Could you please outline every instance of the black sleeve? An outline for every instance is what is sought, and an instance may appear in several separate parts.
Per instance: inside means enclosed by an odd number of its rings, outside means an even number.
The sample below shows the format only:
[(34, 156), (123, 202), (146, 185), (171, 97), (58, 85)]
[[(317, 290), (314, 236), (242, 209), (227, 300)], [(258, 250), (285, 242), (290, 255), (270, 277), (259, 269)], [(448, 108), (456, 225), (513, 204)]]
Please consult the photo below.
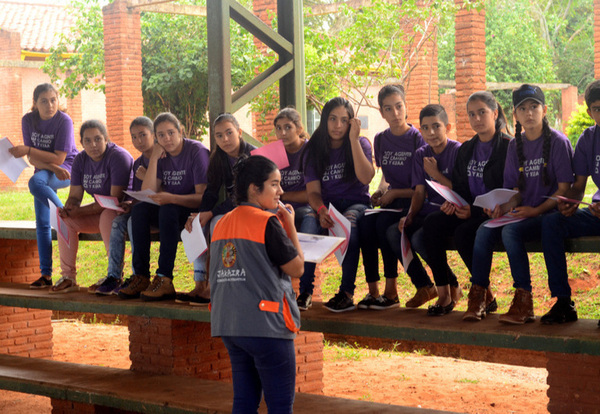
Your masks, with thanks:
[(294, 259), (299, 254), (287, 235), (277, 217), (272, 217), (268, 220), (265, 232), (265, 246), (269, 257), (272, 263), (278, 266), (284, 265)]

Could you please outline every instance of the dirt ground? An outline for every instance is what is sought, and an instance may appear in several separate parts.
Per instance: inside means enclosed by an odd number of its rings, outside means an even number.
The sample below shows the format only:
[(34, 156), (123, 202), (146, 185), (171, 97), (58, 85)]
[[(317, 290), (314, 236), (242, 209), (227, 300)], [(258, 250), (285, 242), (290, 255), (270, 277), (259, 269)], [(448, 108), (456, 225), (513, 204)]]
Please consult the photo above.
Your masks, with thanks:
[[(370, 351), (353, 352), (333, 347), (325, 351), (324, 376), (324, 391), (326, 395), (402, 405), (469, 413), (523, 413), (529, 414), (546, 413), (547, 400), (546, 369), (519, 367), (413, 354)], [(130, 364), (128, 356), (128, 329), (122, 326), (98, 324), (86, 324), (76, 321), (53, 322), (54, 334), (54, 359), (63, 361), (120, 368), (128, 368)], [(0, 391), (0, 414), (45, 414), (51, 412), (51, 406), (48, 398), (4, 391)]]

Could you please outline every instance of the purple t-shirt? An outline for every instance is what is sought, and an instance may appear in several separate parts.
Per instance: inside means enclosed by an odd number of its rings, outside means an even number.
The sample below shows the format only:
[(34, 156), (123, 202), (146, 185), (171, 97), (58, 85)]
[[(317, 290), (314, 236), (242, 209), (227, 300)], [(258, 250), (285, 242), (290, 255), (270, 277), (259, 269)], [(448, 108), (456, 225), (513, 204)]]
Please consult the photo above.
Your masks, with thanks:
[[(543, 162), (543, 146), (544, 138), (541, 136), (530, 142), (523, 133), (523, 152), (525, 159), (524, 166), (525, 184), (522, 193), (522, 205), (535, 207), (547, 200), (542, 196), (550, 196), (558, 189), (558, 183), (573, 183), (572, 161), (573, 153), (572, 147), (567, 137), (559, 131), (551, 129), (551, 143), (549, 159), (547, 161), (548, 175), (550, 186), (544, 186), (542, 178)], [(509, 144), (504, 173), (504, 188), (518, 188), (519, 172), (520, 166), (517, 153), (516, 139), (512, 139)]]
[(162, 190), (169, 193), (182, 195), (195, 193), (195, 185), (207, 183), (207, 172), (209, 161), (209, 151), (201, 142), (184, 138), (184, 142), (182, 150), (178, 155), (174, 157), (168, 154), (163, 158), (158, 160), (157, 171), (157, 178), (161, 180)]
[(486, 188), (483, 176), (484, 169), (491, 156), (496, 137), (494, 139), (487, 142), (478, 141), (473, 151), (472, 157), (467, 166), (467, 172), (469, 188), (473, 198), (486, 193), (491, 190)]
[(23, 140), (25, 145), (31, 147), (49, 152), (60, 151), (66, 153), (66, 157), (61, 167), (70, 172), (75, 158), (78, 153), (75, 143), (73, 121), (66, 113), (59, 111), (50, 120), (44, 120), (38, 119), (37, 128), (34, 125), (34, 113), (29, 113), (23, 116), (22, 123)]
[(413, 156), (417, 149), (425, 145), (425, 143), (419, 131), (411, 125), (409, 130), (404, 134), (400, 136), (393, 135), (389, 128), (384, 131), (377, 134), (374, 139), (374, 149), (376, 165), (382, 169), (382, 172), (391, 189), (404, 189), (412, 187), (412, 174)]
[[(596, 124), (583, 132), (576, 145), (573, 161), (573, 168), (575, 175), (584, 176), (591, 176), (594, 183), (600, 188), (600, 129)], [(591, 197), (593, 202), (600, 202), (600, 189)]]
[[(305, 141), (300, 149), (294, 153), (286, 152), (290, 166), (287, 167), (280, 170), (281, 174), (281, 185), (284, 192), (306, 191), (306, 186), (301, 166), (301, 161), (303, 150), (308, 141)], [(306, 203), (293, 203), (292, 201), (291, 205), (295, 208), (306, 205)]]
[[(322, 177), (318, 177), (312, 160), (308, 159), (305, 171), (305, 183), (318, 180), (321, 182), (321, 194), (326, 207), (331, 201), (344, 200), (349, 200), (367, 204), (370, 203), (369, 186), (363, 184), (355, 177), (348, 181), (344, 180), (345, 162), (343, 147), (330, 150), (328, 165)], [(368, 160), (372, 160), (372, 152), (370, 143), (366, 137), (360, 137), (359, 141), (364, 153)]]
[(439, 154), (435, 154), (431, 146), (427, 145), (418, 149), (415, 154), (412, 173), (412, 183), (411, 187), (416, 187), (418, 185), (424, 185), (426, 192), (426, 200), (419, 214), (426, 215), (432, 212), (439, 210), (440, 207), (446, 200), (441, 196), (427, 184), (425, 180), (432, 180), (430, 176), (424, 171), (424, 157), (434, 157), (437, 162), (438, 169), (446, 178), (451, 179), (453, 169), (457, 154), (461, 144), (457, 141), (448, 139), (447, 144), (443, 151)]
[(143, 156), (145, 155), (140, 155), (140, 157), (134, 161), (133, 166), (133, 177), (132, 190), (135, 191), (141, 191), (142, 187), (143, 180), (138, 179), (135, 174), (138, 168), (141, 166), (147, 169), (148, 167), (149, 159), (145, 157)]
[(131, 155), (124, 149), (109, 141), (103, 157), (100, 161), (94, 161), (89, 157), (85, 151), (80, 152), (76, 157), (73, 163), (71, 177), (71, 186), (83, 186), (83, 189), (91, 195), (97, 194), (101, 195), (110, 196), (111, 192), (111, 186), (120, 186), (126, 189), (129, 188), (131, 182), (133, 159)]

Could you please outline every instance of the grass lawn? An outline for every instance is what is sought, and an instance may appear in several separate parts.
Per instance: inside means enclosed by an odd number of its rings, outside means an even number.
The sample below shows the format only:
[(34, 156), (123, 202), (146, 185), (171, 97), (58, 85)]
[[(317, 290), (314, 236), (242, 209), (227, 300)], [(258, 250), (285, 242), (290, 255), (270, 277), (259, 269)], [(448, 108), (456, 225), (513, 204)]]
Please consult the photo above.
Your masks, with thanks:
[[(568, 261), (571, 287), (580, 318), (600, 319), (600, 263), (596, 254), (568, 254)], [(81, 286), (88, 286), (106, 274), (107, 262), (105, 250), (102, 242), (84, 242), (79, 245), (78, 264), (79, 271), (78, 282)], [(34, 220), (33, 201), (32, 196), (27, 192), (0, 192), (0, 220)], [(500, 313), (506, 311), (512, 299), (512, 281), (509, 264), (505, 253), (495, 253), (492, 268), (491, 277), (493, 288), (497, 295)], [(542, 253), (531, 253), (530, 260), (536, 315), (543, 315), (553, 304), (547, 284), (547, 274)], [(174, 271), (175, 277), (174, 281), (177, 291), (186, 291), (193, 287), (192, 266), (188, 263), (180, 242)], [(322, 288), (324, 298), (328, 299), (337, 291), (341, 277), (341, 269), (332, 256), (319, 266), (325, 278)], [(466, 309), (466, 296), (470, 285), (468, 271), (457, 253), (453, 251), (448, 254), (449, 263), (464, 290), (465, 298), (457, 304), (457, 309), (462, 311)], [(414, 288), (406, 274), (402, 271), (398, 280), (401, 305), (414, 294)], [(362, 262), (358, 265), (356, 301), (360, 300), (367, 292)], [(158, 243), (152, 243), (151, 260), (151, 272), (155, 272), (158, 256)], [(58, 247), (54, 241), (54, 275), (60, 275)], [(585, 198), (588, 202), (596, 189), (590, 179)], [(129, 243), (126, 248), (126, 274), (132, 258)], [(67, 189), (59, 190), (59, 196), (63, 201), (67, 198)], [(379, 182), (379, 175), (372, 182), (373, 190)], [(86, 196), (83, 202), (90, 202), (92, 197)], [(380, 263), (381, 274), (383, 274), (382, 263)]]

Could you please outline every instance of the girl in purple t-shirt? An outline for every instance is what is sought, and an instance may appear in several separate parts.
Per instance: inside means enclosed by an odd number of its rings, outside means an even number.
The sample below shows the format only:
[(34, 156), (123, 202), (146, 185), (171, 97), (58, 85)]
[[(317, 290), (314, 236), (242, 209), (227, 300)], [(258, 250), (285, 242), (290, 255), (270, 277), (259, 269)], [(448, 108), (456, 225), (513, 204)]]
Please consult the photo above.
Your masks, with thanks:
[(478, 228), (474, 246), (473, 259), (472, 284), (484, 289), (488, 288), (494, 246), (501, 238), (507, 253), (516, 290), (509, 312), (499, 317), (500, 322), (512, 324), (521, 324), (534, 321), (531, 280), (528, 257), (524, 242), (540, 239), (542, 221), (545, 214), (555, 209), (556, 201), (547, 197), (554, 197), (564, 195), (573, 181), (572, 158), (573, 151), (569, 140), (561, 133), (549, 127), (546, 115), (545, 97), (540, 88), (533, 85), (524, 84), (513, 92), (514, 116), (516, 120), (515, 137), (509, 144), (504, 173), (504, 187), (519, 190), (507, 203), (496, 206), (494, 210), (487, 213), (496, 218), (506, 214), (522, 221), (495, 228), (485, 227), (485, 223)]
[[(132, 275), (127, 286), (120, 289), (118, 293), (119, 297), (126, 299), (141, 297), (144, 301), (155, 301), (175, 298), (176, 294), (173, 284), (173, 271), (180, 234), (189, 216), (201, 204), (207, 181), (206, 174), (208, 166), (209, 151), (202, 143), (183, 137), (181, 123), (171, 112), (158, 114), (154, 121), (154, 131), (157, 141), (154, 146), (142, 185), (142, 190), (152, 190), (155, 194), (149, 196), (156, 204), (143, 202), (133, 205), (131, 215), (133, 242), (133, 251), (132, 266), (138, 274)], [(160, 242), (158, 265), (155, 278), (150, 284), (150, 251), (152, 226), (158, 227)]]
[[(308, 203), (308, 198), (302, 165), (302, 155), (308, 141), (308, 135), (304, 130), (299, 113), (296, 109), (289, 107), (279, 111), (274, 120), (274, 125), (277, 138), (283, 141), (290, 166), (280, 170), (282, 178), (281, 185), (284, 192), (280, 199), (292, 205), (295, 212), (295, 226), (299, 232), (311, 234), (318, 234), (320, 230), (316, 218), (316, 213)], [(304, 273), (300, 280), (299, 291), (297, 302), (299, 309), (303, 311), (311, 307), (312, 301), (314, 275), (316, 263), (304, 262)]]
[(111, 196), (121, 200), (124, 191), (130, 186), (133, 158), (126, 150), (109, 141), (106, 127), (98, 120), (88, 120), (82, 124), (80, 131), (81, 141), (84, 151), (78, 154), (73, 163), (69, 196), (63, 208), (59, 210), (59, 214), (66, 224), (68, 231), (68, 241), (64, 237), (58, 236), (58, 242), (60, 253), (62, 278), (51, 288), (50, 293), (64, 293), (77, 290), (76, 278), (77, 274), (76, 259), (78, 248), (78, 233), (96, 233), (100, 232), (108, 255), (111, 229), (113, 220), (117, 214), (116, 210), (102, 208), (97, 201), (86, 205), (80, 205), (85, 191), (92, 196), (96, 195)]
[(29, 181), (29, 188), (34, 198), (37, 243), (40, 263), (41, 277), (29, 286), (34, 289), (49, 288), (52, 284), (52, 245), (49, 201), (61, 209), (63, 205), (57, 194), (57, 189), (68, 187), (70, 183), (71, 166), (77, 153), (74, 138), (73, 122), (67, 114), (59, 110), (59, 101), (58, 92), (53, 85), (46, 83), (36, 86), (33, 95), (33, 105), (31, 111), (22, 118), (23, 145), (17, 145), (8, 151), (17, 158), (27, 156), (29, 161), (35, 168), (35, 172)]
[[(452, 175), (452, 188), (470, 204), (460, 208), (447, 201), (443, 203), (439, 212), (434, 212), (427, 216), (423, 224), (423, 235), (425, 250), (425, 256), (434, 276), (440, 305), (446, 305), (452, 300), (456, 303), (462, 296), (462, 291), (455, 275), (449, 267), (446, 254), (446, 239), (452, 235), (456, 248), (468, 269), (472, 270), (473, 246), (477, 228), (490, 217), (480, 208), (472, 205), (475, 198), (496, 188), (502, 188), (505, 160), (510, 137), (502, 132), (506, 127), (507, 122), (502, 108), (490, 92), (482, 91), (471, 95), (467, 102), (467, 111), (469, 122), (476, 135), (462, 144), (458, 152)], [(496, 301), (490, 288), (476, 291), (469, 294), (469, 303), (483, 302), (483, 311), (492, 312), (497, 309)]]
[[(364, 271), (370, 292), (358, 304), (358, 309), (372, 309), (381, 310), (399, 306), (396, 280), (398, 276), (398, 260), (386, 237), (387, 229), (407, 213), (414, 191), (412, 187), (412, 174), (413, 158), (416, 150), (425, 144), (420, 132), (413, 126), (406, 122), (407, 112), (404, 88), (400, 85), (386, 85), (379, 91), (378, 100), (381, 116), (389, 123), (389, 128), (375, 135), (374, 142), (375, 163), (382, 171), (382, 177), (378, 189), (371, 197), (372, 204), (387, 209), (396, 209), (400, 212), (382, 212), (362, 217), (359, 223), (360, 246), (362, 252)], [(379, 295), (379, 268), (378, 249), (381, 250), (384, 265), (385, 287), (383, 295)], [(425, 282), (431, 284), (430, 279)]]
[(320, 227), (324, 229), (331, 228), (334, 224), (328, 209), (329, 202), (351, 222), (351, 230), (345, 257), (342, 264), (342, 281), (338, 293), (323, 306), (333, 312), (342, 312), (355, 309), (353, 298), (357, 268), (360, 253), (357, 223), (370, 203), (368, 186), (374, 175), (374, 168), (372, 164), (371, 146), (368, 140), (360, 135), (360, 120), (354, 116), (354, 110), (346, 99), (338, 97), (330, 100), (324, 105), (321, 115), (321, 121), (308, 143), (303, 155), (304, 172), (309, 204), (317, 213)]

